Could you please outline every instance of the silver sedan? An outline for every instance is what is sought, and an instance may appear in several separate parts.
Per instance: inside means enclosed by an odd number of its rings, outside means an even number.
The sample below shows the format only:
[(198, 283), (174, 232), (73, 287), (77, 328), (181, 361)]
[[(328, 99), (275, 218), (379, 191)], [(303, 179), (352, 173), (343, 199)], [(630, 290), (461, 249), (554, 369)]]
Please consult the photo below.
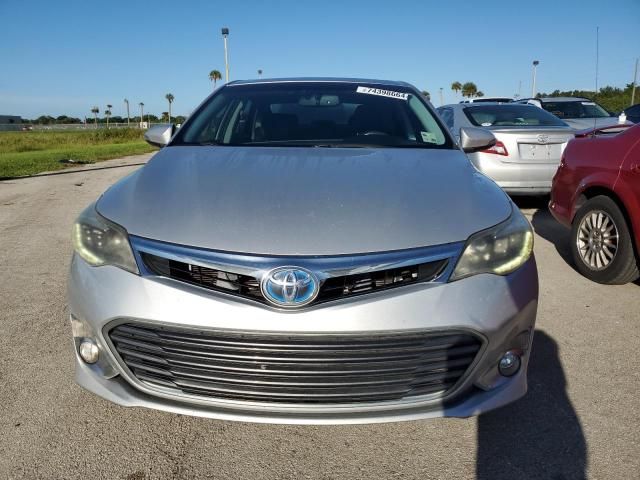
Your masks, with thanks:
[(447, 416), (466, 417), (498, 408), (523, 396), (539, 294), (531, 225), (499, 187), (472, 168), (464, 154), (493, 146), (495, 138), (483, 129), (465, 128), (460, 148), (416, 88), (404, 83), (371, 80), (291, 79), (231, 82), (215, 91), (177, 132), (162, 125), (147, 132), (147, 141), (164, 147), (144, 167), (114, 185), (80, 216), (74, 226), (74, 253), (69, 283), (69, 307), (75, 349), (77, 382), (89, 390), (122, 406), (141, 406), (222, 419), (290, 423), (363, 423)]
[(478, 170), (491, 178), (509, 194), (546, 194), (550, 192), (552, 179), (560, 162), (562, 154), (569, 140), (574, 137), (573, 129), (553, 115), (532, 105), (512, 104), (454, 104), (437, 108), (440, 115), (450, 129), (459, 140), (459, 132), (461, 127), (479, 127), (489, 131), (497, 138), (497, 144), (487, 149), (469, 154), (469, 159)]

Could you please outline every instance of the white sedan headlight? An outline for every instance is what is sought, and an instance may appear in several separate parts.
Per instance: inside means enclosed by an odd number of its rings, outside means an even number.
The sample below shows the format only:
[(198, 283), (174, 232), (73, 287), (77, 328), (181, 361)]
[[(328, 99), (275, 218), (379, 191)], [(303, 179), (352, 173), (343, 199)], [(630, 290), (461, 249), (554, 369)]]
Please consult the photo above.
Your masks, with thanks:
[(73, 226), (72, 240), (75, 251), (89, 264), (93, 266), (113, 265), (133, 273), (139, 274), (137, 265), (131, 248), (126, 230), (102, 217), (95, 211), (95, 204), (92, 204), (81, 213)]
[(505, 275), (511, 273), (525, 263), (531, 255), (533, 250), (533, 235), (531, 227), (528, 221), (517, 208), (514, 208), (510, 217), (505, 221), (489, 229), (476, 233), (469, 238), (462, 254), (451, 277), (451, 281), (482, 273), (490, 273), (500, 275)]

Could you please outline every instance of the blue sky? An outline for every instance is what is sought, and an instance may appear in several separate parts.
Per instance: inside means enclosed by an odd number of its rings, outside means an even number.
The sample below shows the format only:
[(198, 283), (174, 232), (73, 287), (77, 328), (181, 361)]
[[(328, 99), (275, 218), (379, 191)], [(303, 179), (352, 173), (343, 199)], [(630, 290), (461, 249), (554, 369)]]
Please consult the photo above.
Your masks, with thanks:
[(538, 90), (594, 88), (596, 27), (600, 27), (600, 85), (624, 86), (632, 80), (634, 59), (640, 56), (640, 0), (605, 0), (465, 1), (316, 1), (187, 1), (82, 1), (0, 0), (0, 22), (3, 39), (0, 45), (0, 113), (33, 117), (43, 114), (89, 116), (92, 105), (114, 104), (113, 115), (123, 115), (125, 96), (134, 105), (144, 101), (145, 109), (157, 114), (167, 109), (164, 95), (170, 91), (175, 96), (174, 113), (187, 114), (212, 90), (207, 75), (214, 68), (224, 72), (224, 58), (220, 27), (229, 26), (231, 79), (256, 78), (258, 68), (264, 69), (264, 77), (305, 76), (344, 76), (406, 80), (431, 92), (434, 103), (439, 104), (438, 89), (443, 86), (445, 102), (458, 101), (449, 87), (452, 81), (474, 81), (486, 95), (514, 95), (521, 80), (523, 97), (531, 92), (531, 61), (538, 58)]

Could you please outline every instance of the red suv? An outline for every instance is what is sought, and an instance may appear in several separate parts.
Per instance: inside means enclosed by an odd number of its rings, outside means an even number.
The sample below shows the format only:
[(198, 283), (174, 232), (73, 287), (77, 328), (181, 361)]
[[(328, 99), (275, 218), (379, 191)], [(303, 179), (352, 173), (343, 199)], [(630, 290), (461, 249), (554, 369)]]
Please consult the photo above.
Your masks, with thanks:
[(586, 277), (596, 282), (608, 284), (621, 284), (636, 280), (640, 275), (639, 267), (640, 235), (640, 125), (630, 127), (616, 126), (593, 130), (579, 134), (567, 146), (553, 181), (549, 207), (555, 218), (562, 223), (571, 227), (571, 249), (576, 267)]

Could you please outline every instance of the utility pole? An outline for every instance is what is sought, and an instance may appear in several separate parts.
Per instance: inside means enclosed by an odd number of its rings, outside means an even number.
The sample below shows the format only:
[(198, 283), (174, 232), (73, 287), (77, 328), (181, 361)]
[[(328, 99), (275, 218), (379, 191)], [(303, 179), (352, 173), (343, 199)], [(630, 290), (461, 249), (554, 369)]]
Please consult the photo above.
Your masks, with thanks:
[(635, 93), (637, 82), (638, 66), (639, 60), (637, 57), (635, 64), (634, 74), (634, 78), (632, 84), (632, 90), (631, 105), (634, 105), (635, 101)]
[(229, 83), (229, 67), (228, 50), (227, 39), (229, 34), (229, 30), (227, 27), (223, 27), (221, 30), (224, 42), (225, 64), (225, 83)]
[(537, 66), (539, 65), (539, 61), (538, 60), (534, 60), (532, 64), (533, 65), (532, 80), (532, 92), (531, 97), (535, 99), (536, 91), (536, 74)]

